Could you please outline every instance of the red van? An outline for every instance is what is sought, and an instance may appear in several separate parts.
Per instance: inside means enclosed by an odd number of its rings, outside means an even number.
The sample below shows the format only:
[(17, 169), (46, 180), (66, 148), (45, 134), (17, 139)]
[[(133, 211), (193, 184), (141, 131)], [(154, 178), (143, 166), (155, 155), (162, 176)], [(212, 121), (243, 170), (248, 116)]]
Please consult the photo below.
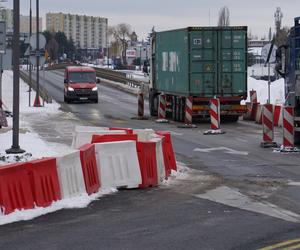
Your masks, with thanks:
[(64, 102), (69, 103), (72, 101), (90, 101), (98, 103), (98, 91), (97, 84), (101, 81), (98, 79), (96, 79), (96, 74), (95, 69), (90, 67), (74, 66), (70, 66), (65, 68), (64, 83)]

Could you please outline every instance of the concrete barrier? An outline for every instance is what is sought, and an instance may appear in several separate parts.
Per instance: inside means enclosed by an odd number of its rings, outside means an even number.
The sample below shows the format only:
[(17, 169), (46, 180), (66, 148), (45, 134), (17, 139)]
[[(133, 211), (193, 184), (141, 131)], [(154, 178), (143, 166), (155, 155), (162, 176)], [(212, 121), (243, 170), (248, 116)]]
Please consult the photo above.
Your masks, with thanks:
[(136, 141), (123, 141), (119, 142), (115, 142), (99, 143), (95, 144), (96, 155), (98, 170), (99, 173), (101, 173), (101, 186), (105, 188), (108, 187), (115, 187), (138, 188), (142, 182), (141, 175), (137, 153), (136, 145)]
[(109, 130), (109, 128), (103, 127), (96, 127), (80, 126), (76, 126), (74, 131), (72, 144), (72, 148), (77, 149), (81, 146), (88, 143), (91, 143), (93, 133), (94, 134), (126, 134), (126, 131), (122, 130)]
[(80, 151), (77, 150), (73, 152), (62, 156), (58, 156), (57, 159), (57, 164), (58, 174), (60, 185), (62, 198), (69, 198), (81, 195), (81, 194), (86, 193), (84, 180), (83, 175), (80, 158)]

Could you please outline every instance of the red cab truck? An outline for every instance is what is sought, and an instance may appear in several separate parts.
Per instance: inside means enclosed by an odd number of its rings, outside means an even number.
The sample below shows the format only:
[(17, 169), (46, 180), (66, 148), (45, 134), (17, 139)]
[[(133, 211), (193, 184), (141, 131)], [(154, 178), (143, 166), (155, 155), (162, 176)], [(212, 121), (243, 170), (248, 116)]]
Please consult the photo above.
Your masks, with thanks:
[(98, 90), (97, 83), (100, 83), (99, 78), (97, 81), (95, 69), (90, 67), (74, 66), (66, 67), (64, 77), (64, 100), (67, 104), (73, 101), (91, 101), (98, 104)]

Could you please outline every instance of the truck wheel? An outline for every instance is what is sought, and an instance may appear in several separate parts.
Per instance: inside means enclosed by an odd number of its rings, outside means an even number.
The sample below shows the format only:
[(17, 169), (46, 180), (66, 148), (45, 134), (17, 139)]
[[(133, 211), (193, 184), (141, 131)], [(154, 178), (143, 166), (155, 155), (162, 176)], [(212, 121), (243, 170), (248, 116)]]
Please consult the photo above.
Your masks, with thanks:
[(158, 97), (156, 93), (155, 94), (153, 90), (150, 90), (149, 95), (149, 105), (150, 115), (153, 116), (157, 116), (158, 114)]

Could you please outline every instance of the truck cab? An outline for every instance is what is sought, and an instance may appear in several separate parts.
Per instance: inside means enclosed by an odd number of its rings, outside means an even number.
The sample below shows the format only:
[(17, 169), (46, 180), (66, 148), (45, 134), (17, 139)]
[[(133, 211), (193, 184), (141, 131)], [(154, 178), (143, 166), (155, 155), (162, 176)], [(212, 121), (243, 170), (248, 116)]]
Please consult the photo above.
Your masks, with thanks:
[(99, 79), (96, 79), (96, 74), (95, 69), (90, 67), (74, 66), (66, 67), (64, 75), (64, 102), (69, 103), (75, 101), (91, 101), (98, 104), (98, 90), (97, 83), (99, 83)]

